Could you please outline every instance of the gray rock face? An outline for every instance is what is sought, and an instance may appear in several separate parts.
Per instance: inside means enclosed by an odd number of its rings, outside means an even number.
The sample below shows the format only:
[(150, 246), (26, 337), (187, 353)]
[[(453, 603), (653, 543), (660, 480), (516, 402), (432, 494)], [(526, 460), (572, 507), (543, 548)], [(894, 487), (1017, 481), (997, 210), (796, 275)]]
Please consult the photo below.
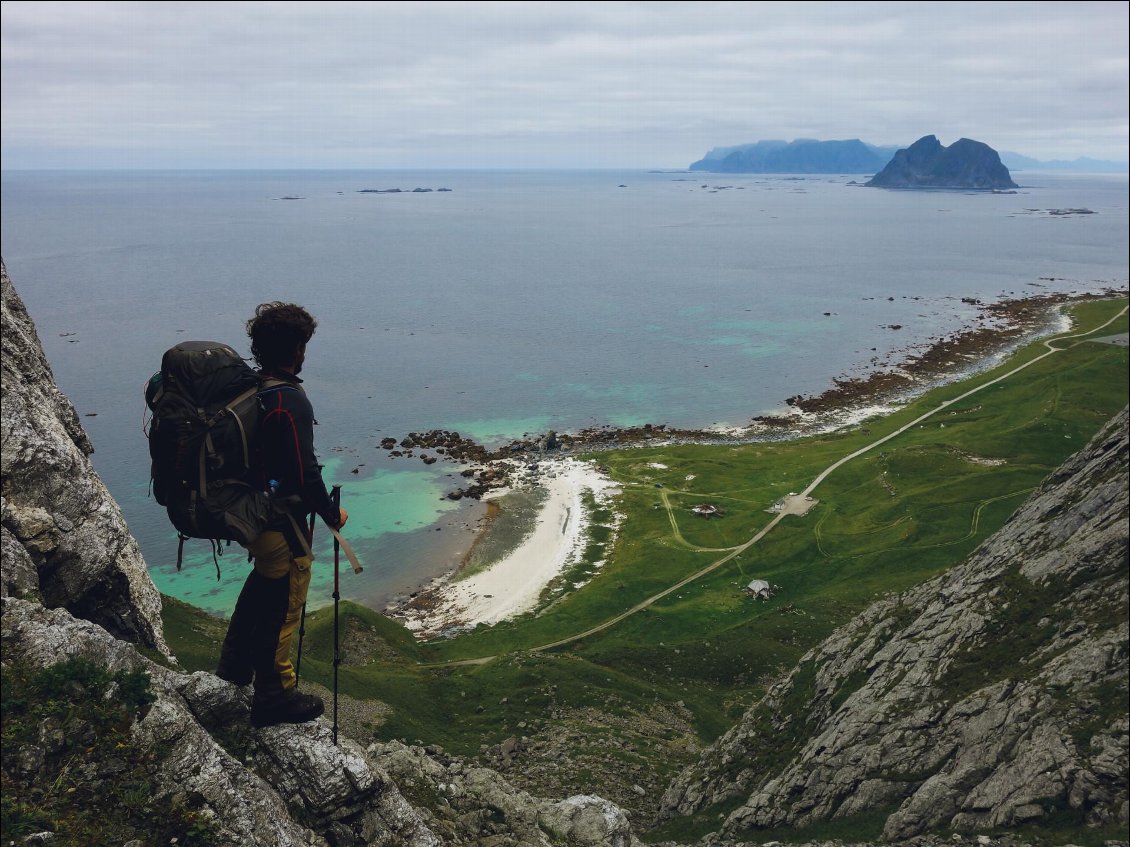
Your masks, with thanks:
[(375, 761), (393, 777), (417, 806), (428, 810), (428, 824), (442, 839), (445, 844), (514, 843), (544, 847), (561, 844), (577, 847), (629, 847), (637, 843), (626, 815), (620, 808), (600, 797), (580, 795), (557, 802), (534, 797), (509, 783), (495, 771), (469, 763), (433, 748), (427, 750), (394, 742), (370, 745), (369, 751)]
[[(208, 673), (185, 674), (160, 666), (141, 656), (133, 645), (117, 639), (93, 623), (75, 618), (66, 612), (10, 597), (2, 599), (2, 639), (5, 665), (16, 661), (46, 667), (69, 658), (84, 657), (113, 671), (142, 669), (149, 673), (157, 700), (131, 728), (132, 739), (138, 746), (160, 752), (150, 774), (156, 801), (178, 795), (195, 795), (220, 834), (221, 843), (270, 847), (293, 845), (324, 845), (328, 836), (335, 845), (403, 845), (435, 847), (440, 843), (385, 773), (348, 741), (335, 747), (330, 729), (323, 722), (248, 730), (241, 761), (219, 744), (208, 730), (248, 725), (249, 695)], [(297, 824), (299, 817), (313, 828)]]
[(734, 798), (746, 799), (726, 820), (721, 834), (735, 837), (761, 827), (805, 824), (891, 806), (883, 836), (903, 840), (937, 828), (960, 831), (1017, 826), (1067, 809), (1089, 824), (1128, 822), (1126, 696), (1128, 680), (1128, 417), (1125, 409), (1082, 451), (1053, 473), (1003, 528), (952, 571), (894, 598), (876, 603), (804, 657), (796, 669), (673, 783), (662, 800), (661, 819), (693, 813)]
[(945, 148), (934, 135), (929, 135), (918, 140), (908, 148), (897, 151), (883, 169), (864, 185), (871, 187), (895, 188), (974, 189), (980, 190), (1009, 189), (1017, 187), (996, 151), (984, 143), (963, 138)]
[(159, 594), (150, 580), (138, 546), (129, 533), (120, 511), (88, 461), (93, 449), (72, 406), (56, 386), (32, 322), (5, 269), (0, 262), (0, 290), (2, 334), (2, 397), (0, 401), (0, 486), (2, 490), (3, 561), (0, 591), (22, 597), (35, 592), (46, 606), (66, 608), (75, 615), (96, 622), (112, 634), (169, 653), (161, 632)]

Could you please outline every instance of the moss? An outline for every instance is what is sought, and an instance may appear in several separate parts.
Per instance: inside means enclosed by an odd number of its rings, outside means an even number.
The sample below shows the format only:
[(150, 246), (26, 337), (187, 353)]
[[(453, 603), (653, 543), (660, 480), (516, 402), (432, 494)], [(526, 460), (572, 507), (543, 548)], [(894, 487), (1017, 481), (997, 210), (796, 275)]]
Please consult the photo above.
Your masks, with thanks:
[(0, 733), (3, 743), (1, 834), (5, 841), (43, 830), (54, 832), (57, 845), (121, 844), (136, 838), (152, 843), (205, 847), (218, 843), (213, 829), (201, 812), (202, 799), (180, 792), (172, 799), (154, 803), (154, 778), (163, 751), (135, 747), (129, 730), (154, 700), (147, 674), (141, 671), (111, 673), (85, 659), (70, 659), (42, 670), (15, 663), (5, 666), (0, 703)]
[[(1002, 577), (991, 614), (977, 642), (956, 656), (937, 685), (950, 703), (955, 703), (977, 690), (1006, 679), (1017, 681), (1031, 678), (1043, 668), (1045, 661), (1028, 661), (1056, 635), (1058, 622), (1070, 613), (1061, 605), (1056, 605), (1062, 595), (1062, 588), (1054, 584), (1042, 586), (1032, 582), (1019, 573), (1019, 565)], [(1040, 621), (1046, 618), (1050, 619), (1041, 626)]]
[(1078, 751), (1086, 756), (1090, 749), (1092, 740), (1096, 734), (1107, 730), (1118, 720), (1126, 717), (1130, 710), (1130, 691), (1126, 688), (1125, 679), (1118, 682), (1105, 682), (1079, 694), (1072, 695), (1072, 700), (1078, 704), (1079, 719), (1072, 728), (1070, 733)]
[(639, 834), (643, 843), (674, 842), (688, 844), (697, 841), (706, 835), (717, 831), (727, 817), (744, 803), (745, 798), (738, 796), (715, 804), (692, 815), (673, 818), (648, 831)]

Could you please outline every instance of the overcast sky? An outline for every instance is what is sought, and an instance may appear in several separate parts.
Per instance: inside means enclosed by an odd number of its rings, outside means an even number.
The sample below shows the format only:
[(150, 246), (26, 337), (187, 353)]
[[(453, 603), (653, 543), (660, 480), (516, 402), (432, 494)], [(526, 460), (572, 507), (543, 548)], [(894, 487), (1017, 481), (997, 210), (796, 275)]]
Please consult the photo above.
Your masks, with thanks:
[(873, 144), (908, 144), (931, 133), (947, 145), (963, 136), (1037, 158), (1128, 159), (1128, 7), (1127, 2), (911, 3), (656, 3), (22, 2), (2, 3), (2, 165), (6, 168), (166, 167), (305, 168), (685, 167), (709, 149), (770, 138), (862, 139)]

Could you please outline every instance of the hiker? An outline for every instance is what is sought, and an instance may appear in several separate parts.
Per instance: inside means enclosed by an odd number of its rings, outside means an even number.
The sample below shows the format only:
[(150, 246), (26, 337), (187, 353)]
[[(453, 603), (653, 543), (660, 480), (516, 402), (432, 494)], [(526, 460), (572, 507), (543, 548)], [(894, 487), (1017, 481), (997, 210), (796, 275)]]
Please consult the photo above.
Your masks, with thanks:
[(250, 723), (257, 727), (313, 720), (324, 712), (324, 702), (318, 697), (296, 691), (296, 674), (289, 657), (292, 638), (299, 624), (309, 585), (312, 556), (309, 545), (314, 513), (336, 530), (345, 525), (348, 515), (345, 509), (335, 506), (324, 484), (313, 448), (313, 410), (299, 379), (309, 341), (318, 323), (305, 309), (295, 304), (276, 302), (258, 305), (254, 317), (246, 323), (252, 352), (265, 386), (259, 392), (261, 416), (253, 461), (255, 483), (287, 506), (262, 534), (246, 545), (254, 565), (238, 598), (221, 651), (217, 675), (241, 687), (255, 681)]

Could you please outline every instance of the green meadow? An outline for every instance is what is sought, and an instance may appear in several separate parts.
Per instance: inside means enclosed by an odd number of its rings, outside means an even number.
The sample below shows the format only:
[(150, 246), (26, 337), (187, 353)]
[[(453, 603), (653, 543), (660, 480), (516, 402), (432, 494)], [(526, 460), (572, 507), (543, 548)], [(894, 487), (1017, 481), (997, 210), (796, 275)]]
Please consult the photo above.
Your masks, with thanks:
[[(728, 727), (809, 649), (876, 598), (920, 583), (960, 561), (1000, 526), (1055, 467), (1080, 448), (1129, 400), (1127, 346), (1075, 338), (1056, 343), (1062, 350), (1049, 357), (1043, 340), (1031, 343), (991, 370), (933, 389), (894, 412), (830, 434), (733, 446), (688, 445), (641, 448), (591, 454), (622, 485), (616, 508), (622, 520), (613, 534), (611, 514), (597, 512), (579, 575), (592, 576), (581, 589), (544, 601), (538, 612), (451, 638), (418, 644), (398, 623), (353, 604), (342, 604), (341, 644), (351, 645), (340, 671), (341, 692), (355, 698), (380, 700), (392, 709), (382, 722), (360, 728), (374, 738), (422, 741), (468, 757), (515, 734), (536, 738), (570, 721), (580, 736), (597, 714), (639, 728), (630, 751), (618, 753), (625, 767), (640, 765), (662, 785)], [(213, 669), (223, 625), (180, 604), (166, 603), (166, 628), (172, 648), (189, 669)], [(786, 515), (763, 539), (736, 555), (730, 554), (774, 520), (773, 503), (804, 489), (827, 467), (951, 401), (956, 401), (839, 467), (811, 492), (817, 502), (805, 516)], [(332, 609), (321, 609), (308, 617), (302, 676), (328, 687), (332, 682)], [(1073, 335), (1099, 327), (1126, 309), (1126, 298), (1073, 304)], [(576, 768), (576, 791), (592, 790), (631, 806), (614, 777), (588, 765)], [(648, 717), (668, 709), (688, 715), (690, 739), (649, 729)], [(605, 629), (569, 640), (629, 611), (724, 558), (725, 562)], [(768, 600), (750, 599), (742, 589), (752, 579), (765, 579), (777, 589)], [(1128, 332), (1124, 313), (1094, 336), (1100, 338)], [(703, 518), (691, 509), (707, 502), (722, 514)], [(592, 751), (577, 750), (584, 762), (600, 761)], [(1031, 365), (994, 384), (999, 376), (1031, 361)]]

